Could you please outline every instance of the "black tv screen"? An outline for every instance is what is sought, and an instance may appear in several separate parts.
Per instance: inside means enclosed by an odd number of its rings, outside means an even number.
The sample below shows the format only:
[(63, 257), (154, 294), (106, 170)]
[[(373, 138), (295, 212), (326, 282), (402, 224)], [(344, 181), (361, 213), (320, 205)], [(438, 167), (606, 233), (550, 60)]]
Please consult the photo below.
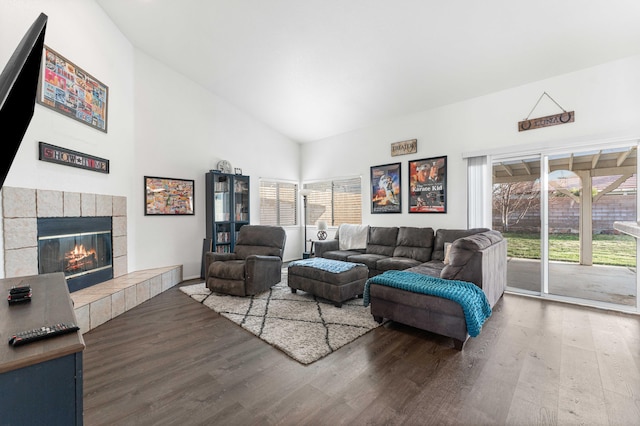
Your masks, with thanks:
[(0, 187), (1, 189), (26, 131), (33, 115), (38, 83), (47, 21), (48, 17), (41, 13), (28, 30), (17, 47), (0, 75), (0, 144), (3, 153), (0, 157)]

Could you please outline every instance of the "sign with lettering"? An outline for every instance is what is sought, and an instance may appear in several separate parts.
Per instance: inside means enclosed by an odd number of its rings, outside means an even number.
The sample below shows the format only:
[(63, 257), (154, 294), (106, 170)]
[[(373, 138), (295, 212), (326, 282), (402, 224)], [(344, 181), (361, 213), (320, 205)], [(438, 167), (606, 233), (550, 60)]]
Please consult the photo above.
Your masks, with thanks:
[(566, 111), (562, 113), (538, 118), (534, 118), (526, 120), (520, 121), (518, 124), (518, 131), (525, 131), (539, 128), (546, 127), (574, 122), (575, 116), (575, 111)]
[(393, 143), (391, 145), (391, 155), (394, 156), (404, 155), (408, 154), (417, 153), (417, 139), (410, 140)]

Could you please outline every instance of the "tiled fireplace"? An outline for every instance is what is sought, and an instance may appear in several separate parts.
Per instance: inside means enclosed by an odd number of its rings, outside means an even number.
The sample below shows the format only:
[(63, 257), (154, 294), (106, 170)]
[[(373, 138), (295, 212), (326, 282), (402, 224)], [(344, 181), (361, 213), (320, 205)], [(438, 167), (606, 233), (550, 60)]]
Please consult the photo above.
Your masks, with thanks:
[[(104, 280), (125, 275), (127, 271), (127, 232), (126, 197), (85, 193), (5, 187), (2, 190), (2, 207), (4, 246), (4, 262), (5, 278), (32, 275), (50, 271), (40, 271), (38, 257), (39, 248), (38, 231), (38, 222), (55, 222), (59, 218), (64, 226), (103, 219), (109, 222), (111, 234), (107, 243), (106, 237), (97, 238), (91, 237), (73, 237), (79, 241), (93, 241), (105, 251), (110, 251), (108, 260), (104, 260), (104, 255), (86, 254), (73, 254), (78, 259), (83, 259), (82, 269), (92, 262), (96, 264), (94, 269), (105, 270), (105, 264), (109, 263), (109, 273), (98, 280)], [(90, 225), (90, 232), (75, 232), (82, 235), (94, 234), (103, 235), (104, 224), (97, 227), (101, 230), (94, 233)], [(90, 274), (83, 270), (70, 275), (81, 277)], [(58, 233), (63, 236), (62, 245), (69, 239), (69, 232)], [(70, 284), (71, 291), (87, 286), (83, 284), (74, 287)]]

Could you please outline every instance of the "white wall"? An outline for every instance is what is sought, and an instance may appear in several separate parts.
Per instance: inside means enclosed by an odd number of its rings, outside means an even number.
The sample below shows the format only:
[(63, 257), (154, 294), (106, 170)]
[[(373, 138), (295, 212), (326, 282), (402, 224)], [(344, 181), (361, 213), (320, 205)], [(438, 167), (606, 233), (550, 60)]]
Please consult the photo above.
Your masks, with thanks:
[[(138, 189), (131, 201), (136, 206), (128, 227), (135, 236), (136, 266), (143, 269), (153, 266), (180, 263), (184, 264), (186, 277), (199, 275), (202, 241), (205, 236), (205, 172), (215, 168), (219, 160), (224, 159), (250, 176), (251, 195), (250, 204), (251, 223), (259, 224), (259, 178), (277, 178), (298, 181), (299, 171), (299, 145), (254, 120), (210, 92), (138, 50), (135, 56), (135, 108), (136, 116), (135, 139), (135, 179), (133, 184)], [(156, 216), (144, 216), (142, 183), (144, 175), (191, 179), (195, 179), (195, 216), (172, 217)], [(289, 229), (284, 260), (299, 258), (301, 252), (298, 229)]]
[[(205, 235), (205, 213), (204, 174), (221, 159), (226, 159), (251, 177), (251, 223), (259, 223), (258, 181), (260, 177), (287, 179), (297, 182), (299, 175), (299, 145), (268, 128), (186, 78), (136, 50), (94, 2), (85, 0), (0, 0), (0, 66), (4, 66), (27, 29), (41, 11), (49, 16), (45, 43), (109, 87), (108, 133), (104, 133), (36, 104), (33, 119), (5, 182), (6, 186), (107, 194), (127, 197), (129, 271), (182, 264), (185, 278), (199, 277), (202, 242)], [(195, 216), (167, 217), (144, 216), (143, 175), (161, 176), (196, 180)], [(38, 161), (38, 140), (109, 159), (111, 172), (104, 174)], [(285, 259), (297, 258), (301, 252), (298, 229), (289, 229)]]
[[(61, 0), (54, 2), (43, 0), (16, 1), (0, 0), (0, 67), (4, 66), (28, 28), (42, 11), (49, 17), (44, 43), (70, 60), (109, 87), (108, 122), (108, 133), (99, 131), (40, 105), (36, 105), (33, 118), (6, 179), (4, 186), (96, 193), (132, 197), (135, 192), (130, 183), (133, 179), (134, 112), (131, 94), (134, 88), (133, 69), (133, 48), (102, 11), (93, 1)], [(38, 161), (38, 145), (40, 141), (104, 158), (110, 159), (111, 174), (105, 174)], [(128, 252), (132, 250), (132, 242), (128, 241)], [(128, 204), (128, 214), (132, 213), (132, 205)], [(4, 276), (4, 261), (1, 269)]]
[[(448, 227), (465, 228), (467, 223), (466, 162), (462, 157), (463, 153), (494, 149), (521, 149), (528, 146), (553, 146), (578, 141), (587, 142), (617, 136), (640, 137), (640, 55), (628, 58), (454, 104), (387, 121), (376, 125), (302, 146), (302, 181), (358, 174), (363, 177), (363, 223), (373, 225), (431, 226), (435, 229)], [(407, 214), (408, 161), (442, 155), (448, 156), (448, 202), (446, 214)], [(402, 163), (402, 214), (370, 214), (370, 166), (396, 162)], [(523, 132), (517, 132), (517, 123), (528, 115), (540, 96), (545, 91), (567, 110), (575, 110), (576, 118), (574, 123)], [(390, 143), (418, 138), (418, 154), (390, 157)], [(544, 98), (530, 117), (534, 118), (561, 112), (553, 102)]]

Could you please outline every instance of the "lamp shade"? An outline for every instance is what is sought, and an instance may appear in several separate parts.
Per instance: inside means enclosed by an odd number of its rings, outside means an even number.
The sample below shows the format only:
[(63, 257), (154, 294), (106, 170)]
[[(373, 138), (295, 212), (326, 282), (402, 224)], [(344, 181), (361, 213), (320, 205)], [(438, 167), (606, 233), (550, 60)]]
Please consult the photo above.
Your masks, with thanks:
[(301, 196), (307, 196), (311, 194), (312, 190), (307, 188), (303, 188), (305, 189), (301, 189), (299, 192)]

